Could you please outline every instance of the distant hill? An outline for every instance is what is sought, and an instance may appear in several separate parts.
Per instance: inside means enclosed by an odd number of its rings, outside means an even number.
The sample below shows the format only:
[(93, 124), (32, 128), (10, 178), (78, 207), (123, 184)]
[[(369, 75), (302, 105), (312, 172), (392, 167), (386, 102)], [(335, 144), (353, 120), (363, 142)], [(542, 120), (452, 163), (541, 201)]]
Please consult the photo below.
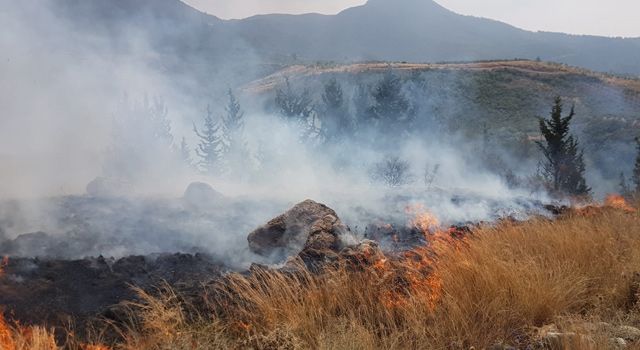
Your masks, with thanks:
[[(602, 192), (615, 191), (620, 171), (630, 172), (635, 157), (634, 138), (640, 135), (640, 79), (623, 78), (560, 64), (521, 60), (513, 61), (490, 61), (470, 63), (420, 64), (406, 63), (374, 63), (299, 65), (293, 66), (247, 84), (244, 88), (246, 101), (261, 97), (272, 102), (277, 87), (282, 85), (286, 76), (297, 90), (309, 89), (315, 101), (322, 101), (321, 94), (324, 84), (334, 78), (342, 84), (347, 101), (355, 101), (356, 87), (363, 84), (369, 92), (389, 69), (404, 81), (404, 92), (416, 109), (417, 122), (414, 129), (424, 131), (426, 137), (434, 133), (451, 137), (460, 136), (464, 139), (480, 141), (485, 137), (500, 145), (499, 149), (508, 150), (520, 161), (537, 162), (539, 155), (534, 141), (539, 139), (538, 117), (548, 117), (554, 96), (562, 96), (566, 109), (575, 104), (577, 114), (572, 129), (584, 148), (592, 178), (597, 178), (600, 186), (608, 182), (608, 187), (598, 188)], [(355, 105), (349, 106), (353, 114)]]
[(241, 37), (263, 53), (295, 54), (299, 57), (311, 60), (384, 60), (422, 62), (457, 61), (522, 58), (534, 59), (538, 57), (546, 61), (556, 61), (600, 71), (640, 74), (640, 39), (618, 39), (601, 37), (529, 32), (497, 21), (456, 14), (430, 0), (370, 0), (367, 4), (346, 10), (334, 16), (312, 15), (275, 15), (257, 16), (242, 20), (225, 22)]
[[(640, 75), (640, 38), (628, 39), (532, 32), (519, 29), (501, 22), (457, 14), (444, 8), (431, 0), (371, 0), (365, 5), (348, 9), (336, 15), (262, 15), (240, 20), (223, 20), (200, 12), (177, 0), (47, 0), (58, 16), (68, 19), (88, 33), (106, 33), (113, 39), (131, 39), (132, 33), (145, 33), (156, 49), (165, 54), (179, 56), (179, 60), (194, 63), (190, 69), (171, 64), (174, 69), (201, 71), (205, 66), (220, 62), (243, 62), (254, 66), (262, 64), (280, 65), (295, 62), (333, 61), (346, 62), (374, 60), (387, 61), (433, 62), (523, 58), (559, 62), (604, 72)], [(25, 0), (17, 3), (47, 3), (33, 0)]]

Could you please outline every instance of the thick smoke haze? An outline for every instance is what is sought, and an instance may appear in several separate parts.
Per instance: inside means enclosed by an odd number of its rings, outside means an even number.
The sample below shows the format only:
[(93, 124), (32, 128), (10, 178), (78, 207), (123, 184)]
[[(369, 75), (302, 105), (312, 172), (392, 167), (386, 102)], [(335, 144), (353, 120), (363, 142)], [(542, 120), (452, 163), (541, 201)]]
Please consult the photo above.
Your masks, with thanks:
[[(431, 210), (445, 225), (539, 214), (542, 203), (550, 201), (542, 192), (516, 188), (476, 156), (483, 143), (439, 126), (436, 115), (425, 116), (423, 132), (410, 134), (373, 131), (338, 142), (301, 142), (306, 129), (281, 117), (274, 108), (272, 95), (261, 95), (244, 88), (241, 79), (235, 81), (217, 65), (204, 91), (193, 92), (198, 84), (166, 67), (158, 67), (155, 58), (160, 54), (145, 33), (128, 32), (126, 43), (115, 43), (100, 35), (85, 35), (48, 8), (27, 3), (0, 13), (4, 29), (0, 36), (0, 103), (2, 114), (0, 121), (0, 199), (0, 239), (14, 240), (0, 246), (16, 255), (78, 257), (89, 255), (120, 256), (178, 251), (211, 253), (234, 267), (261, 260), (247, 251), (246, 233), (298, 202), (310, 198), (333, 207), (358, 238), (364, 237), (366, 226), (379, 221), (408, 223), (407, 206), (420, 205)], [(202, 128), (208, 105), (217, 121), (224, 114), (227, 88), (238, 96), (246, 118), (242, 136), (248, 152), (244, 159), (230, 159), (228, 172), (207, 177), (180, 159), (181, 139), (185, 140), (191, 159), (196, 159), (197, 138), (192, 128)], [(376, 164), (396, 156), (408, 165), (403, 182), (389, 187), (372, 177)], [(513, 166), (516, 176), (534, 172), (536, 164), (515, 161), (510, 153), (496, 150), (496, 156)], [(216, 190), (206, 195), (204, 202), (183, 194), (189, 183), (206, 182)], [(456, 103), (436, 96), (415, 103), (417, 109)], [(354, 95), (357, 84), (344, 84), (349, 98)], [(292, 81), (295, 89), (305, 89), (302, 81)], [(316, 105), (322, 97), (314, 95)]]

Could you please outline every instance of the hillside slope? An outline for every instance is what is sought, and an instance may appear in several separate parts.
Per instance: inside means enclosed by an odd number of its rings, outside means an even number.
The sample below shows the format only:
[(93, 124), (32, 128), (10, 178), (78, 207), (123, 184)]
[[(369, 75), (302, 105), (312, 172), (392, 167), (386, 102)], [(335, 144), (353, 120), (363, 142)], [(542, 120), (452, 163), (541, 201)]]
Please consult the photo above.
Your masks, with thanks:
[(539, 137), (538, 118), (548, 116), (553, 98), (558, 95), (564, 98), (566, 109), (575, 104), (577, 114), (572, 128), (585, 149), (592, 177), (609, 181), (609, 188), (598, 188), (601, 192), (615, 191), (620, 171), (631, 171), (621, 165), (632, 165), (635, 154), (633, 138), (640, 135), (640, 79), (623, 78), (559, 64), (522, 60), (518, 61), (491, 61), (472, 63), (423, 64), (399, 63), (364, 63), (344, 65), (301, 65), (293, 66), (246, 85), (244, 89), (246, 94), (272, 99), (275, 90), (287, 77), (294, 87), (311, 91), (317, 104), (322, 102), (321, 93), (325, 83), (334, 77), (342, 85), (352, 113), (356, 113), (355, 102), (358, 86), (364, 86), (370, 92), (389, 69), (402, 78), (404, 92), (416, 110), (417, 122), (416, 129), (443, 135), (458, 135), (467, 140), (488, 138), (502, 149), (511, 150), (516, 159), (536, 161), (538, 156), (534, 141)]

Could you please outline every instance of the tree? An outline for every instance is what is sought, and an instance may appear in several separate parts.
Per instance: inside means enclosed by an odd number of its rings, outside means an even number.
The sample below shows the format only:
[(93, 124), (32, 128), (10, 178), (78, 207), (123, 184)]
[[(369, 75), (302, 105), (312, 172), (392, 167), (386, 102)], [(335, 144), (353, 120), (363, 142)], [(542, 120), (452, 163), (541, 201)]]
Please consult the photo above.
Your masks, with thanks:
[(276, 91), (276, 96), (275, 101), (280, 113), (285, 119), (297, 121), (305, 124), (313, 113), (312, 102), (309, 91), (306, 89), (302, 91), (302, 93), (298, 94), (294, 91), (288, 78), (286, 78), (284, 89), (279, 87)]
[(632, 195), (632, 191), (630, 187), (627, 182), (627, 180), (623, 172), (620, 173), (619, 188), (619, 192), (623, 197), (628, 198)]
[(545, 161), (542, 165), (543, 175), (547, 181), (551, 190), (555, 193), (559, 194), (579, 196), (588, 195), (591, 190), (587, 185), (584, 177), (585, 167), (583, 156), (583, 151), (579, 149), (578, 143), (569, 132), (571, 121), (575, 115), (575, 109), (573, 106), (568, 116), (562, 117), (563, 108), (562, 100), (559, 96), (555, 98), (554, 105), (551, 112), (550, 119), (540, 119), (539, 125), (544, 141), (536, 142), (544, 155)]
[(120, 102), (113, 116), (112, 139), (103, 168), (104, 176), (121, 179), (129, 182), (133, 182), (143, 179), (148, 181), (150, 177), (165, 173), (166, 169), (172, 166), (171, 161), (175, 159), (171, 122), (168, 116), (168, 109), (162, 99), (157, 97), (150, 99), (146, 97), (140, 101), (130, 100), (126, 95)]
[(390, 70), (389, 70), (375, 88), (372, 94), (374, 104), (370, 109), (372, 117), (379, 122), (382, 127), (390, 128), (394, 131), (398, 131), (401, 126), (411, 121), (410, 104), (408, 100), (405, 96), (402, 90), (402, 82), (400, 78)]
[(245, 173), (249, 164), (250, 152), (244, 138), (244, 112), (242, 111), (240, 103), (230, 88), (228, 92), (228, 102), (225, 108), (226, 114), (222, 119), (223, 123), (224, 143), (224, 148), (222, 156), (227, 166), (234, 176), (239, 175), (238, 171)]
[(193, 161), (191, 157), (191, 152), (187, 143), (185, 137), (182, 137), (179, 151), (180, 157), (184, 164), (188, 167), (192, 167), (193, 165)]
[(200, 141), (196, 150), (196, 154), (200, 159), (197, 164), (202, 172), (209, 175), (215, 175), (223, 172), (223, 168), (221, 162), (224, 149), (223, 140), (221, 136), (221, 128), (218, 122), (214, 120), (210, 107), (208, 105), (207, 109), (207, 113), (204, 119), (204, 129), (200, 130), (199, 131), (194, 122), (193, 129)]
[(353, 131), (353, 123), (346, 107), (343, 89), (336, 79), (331, 79), (325, 86), (322, 96), (323, 106), (323, 118), (321, 122), (322, 133), (326, 141), (330, 141), (342, 138), (343, 136), (351, 134)]
[(244, 129), (244, 113), (241, 108), (240, 104), (230, 88), (227, 93), (228, 97), (228, 102), (225, 108), (226, 114), (222, 119), (224, 136), (225, 140), (224, 141), (225, 148), (224, 153), (234, 153), (241, 149), (246, 147), (243, 137)]
[(637, 194), (640, 194), (640, 137), (635, 139), (636, 143), (637, 151), (637, 155), (633, 172), (632, 177), (633, 184), (635, 185), (635, 191), (633, 191)]
[(380, 182), (390, 187), (398, 187), (410, 183), (412, 179), (410, 172), (410, 163), (395, 156), (387, 157), (374, 165), (371, 175), (373, 180)]
[(371, 103), (370, 88), (364, 84), (362, 83), (357, 85), (352, 98), (352, 103), (354, 108), (355, 120), (355, 130), (361, 130), (368, 126), (370, 122), (370, 107)]

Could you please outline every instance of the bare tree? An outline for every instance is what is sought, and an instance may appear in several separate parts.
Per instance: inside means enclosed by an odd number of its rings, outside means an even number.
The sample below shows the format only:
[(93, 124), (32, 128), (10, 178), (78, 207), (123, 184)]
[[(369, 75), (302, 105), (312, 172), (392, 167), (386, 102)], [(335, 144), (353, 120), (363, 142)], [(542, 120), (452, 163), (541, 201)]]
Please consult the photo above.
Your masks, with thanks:
[(384, 184), (390, 187), (399, 187), (408, 184), (413, 180), (410, 171), (410, 163), (396, 156), (390, 156), (379, 162), (374, 165), (371, 175), (373, 180)]
[(430, 189), (433, 183), (434, 182), (440, 168), (440, 164), (435, 164), (432, 168), (429, 163), (425, 166), (424, 177), (424, 183), (428, 191)]

